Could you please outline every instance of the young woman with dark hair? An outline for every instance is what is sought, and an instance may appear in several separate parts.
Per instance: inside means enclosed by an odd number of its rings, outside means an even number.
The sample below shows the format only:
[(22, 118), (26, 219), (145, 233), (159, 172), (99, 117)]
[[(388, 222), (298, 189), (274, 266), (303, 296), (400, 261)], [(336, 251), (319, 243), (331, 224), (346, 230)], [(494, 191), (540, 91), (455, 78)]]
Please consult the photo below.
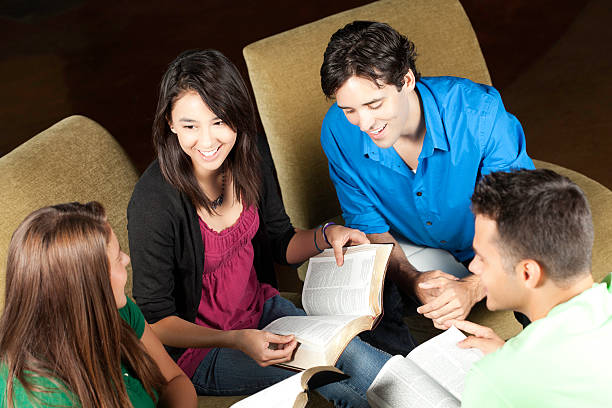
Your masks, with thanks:
[(87, 204), (71, 203), (42, 208), (27, 216), (14, 233), (9, 247), (6, 277), (5, 308), (0, 323), (0, 407), (40, 406), (119, 407), (152, 407), (157, 406), (196, 407), (196, 395), (190, 382), (166, 352), (137, 307), (124, 293), (129, 257), (121, 251), (116, 237), (106, 219), (103, 207), (95, 201)]
[[(303, 311), (281, 297), (276, 289), (272, 260), (285, 264), (300, 263), (324, 249), (333, 246), (339, 263), (342, 263), (342, 245), (368, 242), (362, 232), (337, 225), (309, 230), (294, 229), (287, 216), (278, 193), (272, 161), (265, 139), (257, 137), (254, 110), (248, 91), (235, 66), (217, 50), (184, 52), (171, 63), (163, 77), (153, 128), (153, 136), (157, 157), (137, 183), (128, 208), (128, 227), (134, 274), (134, 296), (156, 333), (191, 379), (198, 393), (208, 395), (237, 395), (255, 392), (290, 376), (291, 372), (271, 365), (289, 360), (297, 344), (293, 336), (281, 336), (260, 330), (269, 322), (284, 315), (303, 315)], [(365, 391), (389, 356), (355, 338), (349, 345), (336, 365), (352, 377), (348, 380), (323, 387), (320, 392), (333, 402), (347, 406), (367, 406)]]

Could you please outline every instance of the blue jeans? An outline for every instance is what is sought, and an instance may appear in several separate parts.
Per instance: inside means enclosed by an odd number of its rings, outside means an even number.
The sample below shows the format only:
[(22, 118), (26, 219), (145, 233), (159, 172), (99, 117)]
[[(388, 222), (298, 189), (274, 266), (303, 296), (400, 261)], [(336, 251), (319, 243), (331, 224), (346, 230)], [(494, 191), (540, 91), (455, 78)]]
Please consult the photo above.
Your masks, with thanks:
[[(252, 394), (295, 374), (294, 372), (274, 366), (262, 367), (247, 355), (237, 350), (225, 348), (215, 348), (208, 353), (198, 367), (191, 379), (199, 395), (239, 395)], [(327, 385), (318, 389), (323, 396), (339, 407), (368, 407), (365, 393), (377, 374), (391, 356), (371, 346), (356, 337), (348, 345), (338, 360), (336, 366), (351, 377), (345, 380)], [(259, 324), (259, 330), (279, 317), (288, 316), (305, 315), (304, 311), (298, 308), (291, 302), (277, 295), (265, 302), (263, 312)]]

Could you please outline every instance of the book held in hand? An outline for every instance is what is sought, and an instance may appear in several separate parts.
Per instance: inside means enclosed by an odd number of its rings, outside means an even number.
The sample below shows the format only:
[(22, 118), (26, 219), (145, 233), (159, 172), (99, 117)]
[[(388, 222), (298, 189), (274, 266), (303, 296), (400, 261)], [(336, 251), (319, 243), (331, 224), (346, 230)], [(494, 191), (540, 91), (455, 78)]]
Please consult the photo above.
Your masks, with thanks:
[(331, 366), (321, 366), (317, 367), (313, 367), (292, 376), (250, 396), (232, 405), (232, 408), (266, 408), (270, 407), (279, 408), (301, 408), (305, 407), (309, 399), (310, 392), (322, 386), (348, 378), (349, 377), (340, 370)]
[(285, 316), (270, 323), (263, 330), (282, 335), (294, 334), (299, 343), (292, 360), (282, 365), (288, 368), (301, 370), (316, 366), (333, 366), (352, 338), (362, 331), (370, 330), (374, 327), (382, 313), (382, 294), (384, 279), (389, 258), (393, 244), (368, 244), (345, 248), (343, 267), (337, 266), (333, 250), (328, 248), (320, 254), (310, 259), (302, 293), (302, 305), (308, 316)]
[(483, 353), (477, 349), (462, 349), (457, 346), (458, 342), (467, 337), (453, 326), (446, 331), (415, 348), (405, 357), (398, 355), (391, 358), (383, 367), (367, 391), (368, 403), (375, 408), (409, 407), (422, 408), (430, 407), (443, 408), (457, 408), (461, 406), (461, 398), (463, 391), (466, 377), (472, 365), (483, 357)]

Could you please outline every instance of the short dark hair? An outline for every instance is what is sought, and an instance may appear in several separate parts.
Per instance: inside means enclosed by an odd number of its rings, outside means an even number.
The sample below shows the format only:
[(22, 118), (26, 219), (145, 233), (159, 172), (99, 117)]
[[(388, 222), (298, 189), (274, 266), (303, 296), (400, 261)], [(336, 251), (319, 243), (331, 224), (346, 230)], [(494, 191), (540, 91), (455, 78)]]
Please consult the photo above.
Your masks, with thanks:
[(194, 175), (192, 163), (189, 157), (182, 149), (175, 134), (171, 132), (168, 122), (175, 102), (187, 92), (196, 91), (211, 111), (237, 133), (236, 143), (223, 164), (231, 172), (235, 194), (247, 206), (257, 206), (260, 184), (259, 163), (260, 159), (257, 146), (257, 128), (253, 104), (248, 89), (234, 64), (217, 50), (186, 50), (170, 63), (161, 80), (158, 102), (153, 125), (153, 141), (162, 173), (167, 181), (190, 198), (196, 207), (201, 206), (209, 212), (213, 211), (211, 201), (202, 191)]
[(586, 196), (578, 186), (567, 178), (547, 168), (536, 170), (519, 170), (511, 172), (495, 172), (483, 177), (477, 185), (471, 199), (473, 213), (496, 221), (499, 238), (498, 245), (503, 256), (514, 265), (522, 259), (534, 259), (544, 268), (546, 275), (556, 283), (561, 285), (569, 283), (586, 272), (590, 273), (592, 248), (594, 236), (591, 213)]
[(414, 74), (417, 81), (420, 77), (415, 65), (416, 53), (414, 44), (404, 36), (385, 23), (366, 21), (354, 21), (333, 34), (324, 53), (324, 60), (320, 70), (322, 91), (330, 99), (342, 85), (352, 76), (357, 76), (369, 79), (380, 85), (379, 80), (386, 84), (393, 84), (399, 89), (404, 85), (404, 77), (410, 68)]

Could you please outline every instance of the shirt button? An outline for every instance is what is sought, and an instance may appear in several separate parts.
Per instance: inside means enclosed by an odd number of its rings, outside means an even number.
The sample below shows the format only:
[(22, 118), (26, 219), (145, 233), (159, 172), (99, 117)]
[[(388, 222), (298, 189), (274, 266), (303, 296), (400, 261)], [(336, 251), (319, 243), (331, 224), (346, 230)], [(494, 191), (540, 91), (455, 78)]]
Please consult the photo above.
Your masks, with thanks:
[(427, 226), (431, 226), (432, 224), (432, 222), (431, 221), (427, 221), (426, 224)]
[(440, 242), (441, 244), (445, 244), (448, 242), (445, 240), (441, 240)]
[(418, 191), (420, 192), (417, 192), (416, 195), (420, 197), (421, 195), (422, 197), (422, 192)]

